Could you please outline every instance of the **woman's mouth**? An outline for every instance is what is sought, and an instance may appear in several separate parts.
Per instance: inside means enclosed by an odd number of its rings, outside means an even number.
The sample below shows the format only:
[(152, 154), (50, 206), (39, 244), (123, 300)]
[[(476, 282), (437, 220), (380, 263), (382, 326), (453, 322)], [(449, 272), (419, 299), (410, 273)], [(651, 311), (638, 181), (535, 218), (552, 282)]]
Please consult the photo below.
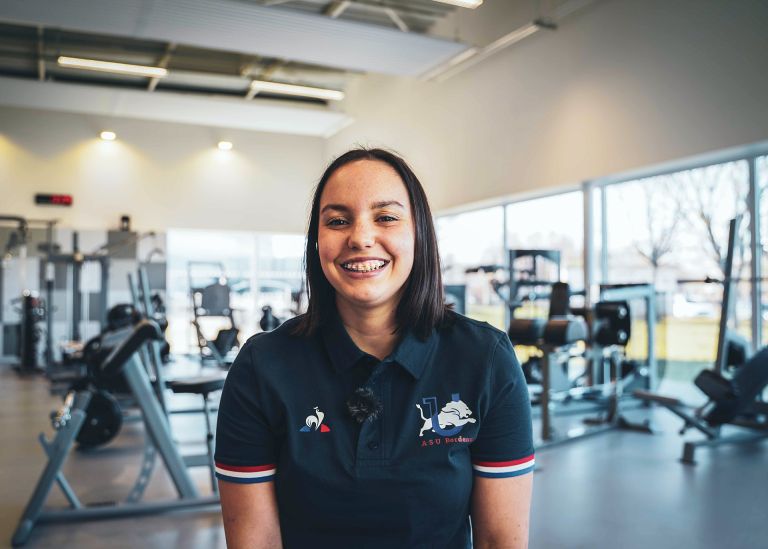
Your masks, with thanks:
[(341, 266), (344, 270), (355, 273), (365, 273), (377, 271), (388, 265), (389, 261), (379, 260), (367, 260), (365, 261), (353, 261), (342, 263)]

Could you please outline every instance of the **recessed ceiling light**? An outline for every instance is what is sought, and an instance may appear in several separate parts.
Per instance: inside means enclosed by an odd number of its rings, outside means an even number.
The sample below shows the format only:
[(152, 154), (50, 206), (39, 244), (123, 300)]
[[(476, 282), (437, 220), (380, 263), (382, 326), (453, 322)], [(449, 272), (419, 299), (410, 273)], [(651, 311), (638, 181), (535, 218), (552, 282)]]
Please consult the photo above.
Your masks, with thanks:
[(116, 133), (111, 131), (102, 131), (100, 134), (100, 138), (105, 141), (114, 141), (116, 138)]
[(165, 68), (121, 63), (63, 56), (59, 56), (57, 60), (58, 64), (65, 67), (76, 68), (105, 72), (123, 74), (153, 78), (162, 78), (166, 76), (168, 72)]
[(483, 2), (483, 0), (433, 0), (441, 3), (454, 5), (460, 7), (474, 9), (480, 6)]
[(255, 92), (269, 92), (279, 94), (291, 95), (336, 101), (344, 99), (345, 95), (342, 91), (290, 84), (253, 80), (250, 85), (251, 90)]
[(226, 151), (230, 150), (234, 147), (233, 146), (232, 142), (226, 141), (220, 141), (217, 146), (219, 150)]

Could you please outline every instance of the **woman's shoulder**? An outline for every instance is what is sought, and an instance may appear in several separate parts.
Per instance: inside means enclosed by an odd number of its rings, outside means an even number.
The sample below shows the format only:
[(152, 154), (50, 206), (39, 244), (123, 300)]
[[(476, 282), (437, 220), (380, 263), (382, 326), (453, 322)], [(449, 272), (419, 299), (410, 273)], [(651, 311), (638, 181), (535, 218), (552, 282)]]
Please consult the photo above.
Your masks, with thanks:
[(297, 327), (301, 322), (304, 315), (300, 315), (289, 319), (273, 330), (266, 332), (259, 332), (249, 337), (241, 348), (241, 352), (244, 351), (250, 352), (257, 351), (262, 352), (270, 350), (275, 350), (280, 351), (285, 350), (286, 346), (292, 347), (307, 342), (311, 337), (300, 335), (296, 333)]
[(272, 331), (257, 333), (248, 338), (241, 348), (229, 372), (248, 377), (257, 376), (253, 379), (270, 378), (274, 376), (281, 378), (293, 368), (306, 364), (318, 353), (318, 345), (312, 342), (316, 339), (311, 336), (303, 336), (296, 333), (296, 328), (300, 321), (300, 316), (288, 320)]

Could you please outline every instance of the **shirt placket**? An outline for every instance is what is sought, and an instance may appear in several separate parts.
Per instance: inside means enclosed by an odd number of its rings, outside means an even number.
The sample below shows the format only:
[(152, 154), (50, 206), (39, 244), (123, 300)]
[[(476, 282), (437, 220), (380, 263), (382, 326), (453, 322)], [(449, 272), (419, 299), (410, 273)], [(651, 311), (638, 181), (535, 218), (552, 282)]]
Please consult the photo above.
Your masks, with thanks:
[[(380, 466), (386, 457), (383, 436), (383, 420), (388, 411), (384, 409), (374, 418), (370, 418), (364, 421), (360, 429), (357, 442), (357, 463), (359, 467)], [(386, 402), (385, 396), (388, 385), (388, 376), (385, 372), (390, 365), (386, 362), (379, 362), (374, 368), (364, 387), (371, 390), (381, 404)]]

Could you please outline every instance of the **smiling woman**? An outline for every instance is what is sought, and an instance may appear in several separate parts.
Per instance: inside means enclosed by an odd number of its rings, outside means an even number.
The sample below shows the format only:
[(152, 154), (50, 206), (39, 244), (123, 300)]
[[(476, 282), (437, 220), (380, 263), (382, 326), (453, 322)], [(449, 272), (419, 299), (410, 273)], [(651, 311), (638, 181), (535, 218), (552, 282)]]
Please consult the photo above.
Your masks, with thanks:
[(388, 151), (356, 149), (336, 159), (326, 170), (314, 193), (305, 256), (309, 311), (272, 331), (254, 336), (243, 347), (229, 373), (220, 403), (215, 456), (227, 542), (229, 547), (438, 547), (452, 549), (496, 546), (526, 548), (534, 462), (528, 389), (506, 333), (455, 313), (445, 306), (435, 232), (426, 196), (416, 176), (404, 161)]
[[(359, 325), (369, 319), (391, 325), (390, 333), (394, 332), (396, 326), (395, 313), (402, 291), (413, 267), (414, 251), (414, 229), (408, 193), (399, 176), (389, 165), (379, 161), (359, 160), (343, 166), (333, 174), (322, 192), (318, 238), (318, 252), (323, 273), (335, 291), (336, 303), (342, 318), (350, 318), (348, 324)], [(385, 348), (378, 352), (384, 357), (391, 349)]]
[[(337, 290), (327, 272), (322, 257), (320, 240), (326, 236), (330, 228), (323, 222), (331, 222), (334, 227), (345, 227), (351, 220), (356, 222), (355, 231), (347, 241), (347, 245), (358, 246), (359, 229), (364, 239), (387, 234), (386, 241), (403, 255), (389, 271), (395, 276), (404, 274), (394, 312), (397, 325), (401, 330), (413, 329), (420, 337), (426, 337), (434, 327), (443, 321), (445, 309), (437, 240), (427, 199), (419, 180), (405, 161), (393, 154), (379, 149), (355, 149), (339, 157), (328, 166), (315, 191), (308, 230), (305, 258), (310, 295), (308, 312), (299, 325), (299, 331), (306, 335), (313, 333), (323, 321), (323, 316), (337, 307)], [(360, 209), (366, 212), (366, 221), (379, 218), (374, 225), (381, 229), (375, 234), (365, 234), (366, 224), (356, 220), (345, 219), (344, 214), (349, 214), (351, 196), (346, 192), (357, 193)], [(368, 257), (365, 253), (347, 253), (347, 262), (355, 256)], [(349, 234), (349, 229), (340, 229), (342, 235)], [(409, 245), (411, 249), (410, 254), (403, 252)], [(404, 264), (410, 255), (410, 265)], [(383, 243), (373, 244), (381, 249)], [(394, 258), (383, 257), (378, 259), (390, 260)]]

